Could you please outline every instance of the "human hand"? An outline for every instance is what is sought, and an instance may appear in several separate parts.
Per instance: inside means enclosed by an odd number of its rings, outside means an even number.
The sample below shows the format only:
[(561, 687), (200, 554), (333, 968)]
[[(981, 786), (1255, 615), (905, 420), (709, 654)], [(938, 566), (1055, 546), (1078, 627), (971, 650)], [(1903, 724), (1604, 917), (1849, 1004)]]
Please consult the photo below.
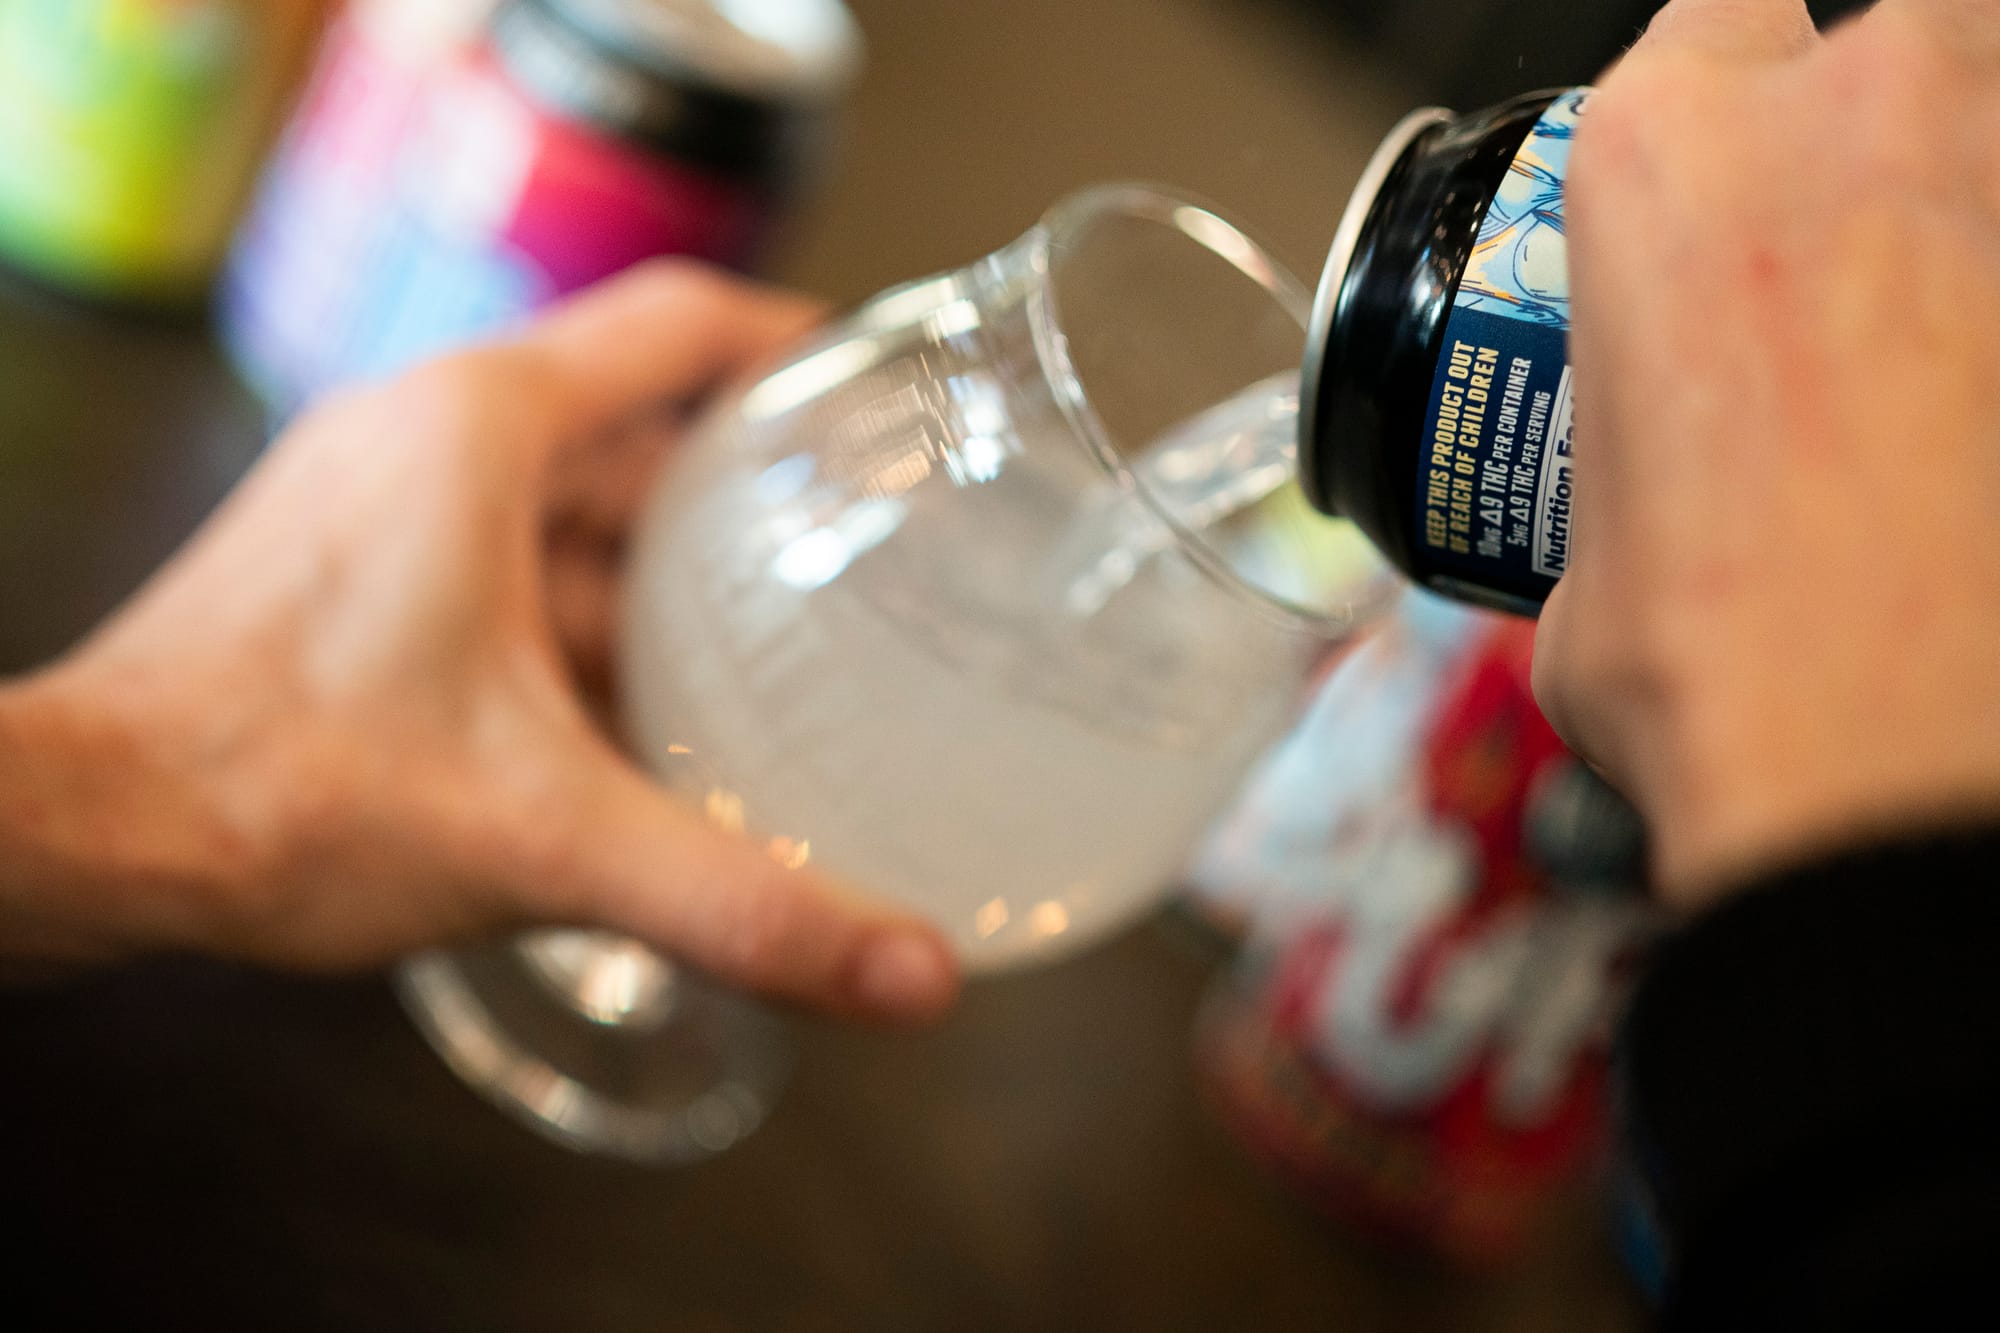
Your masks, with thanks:
[(625, 278), (573, 303), (517, 339), (450, 357), (389, 384), (333, 400), (289, 432), (190, 544), (134, 600), (63, 663), (0, 694), (0, 912), (0, 952), (86, 959), (182, 948), (307, 969), (375, 965), (412, 950), (541, 923), (595, 925), (628, 933), (736, 982), (840, 1013), (910, 1020), (940, 1013), (955, 990), (955, 965), (933, 929), (715, 830), (628, 765), (593, 724), (590, 702), (607, 688), (618, 548), (664, 438), (696, 400), (806, 332), (819, 315), (808, 302), (671, 263)]
[(1568, 201), (1579, 411), (1574, 562), (1545, 608), (1536, 663), (1538, 697), (1557, 728), (1648, 813), (1665, 895), (1698, 907), (1747, 875), (1860, 836), (2000, 809), (2000, 251), (2000, 7), (1989, 0), (1888, 0), (1822, 40), (1799, 0), (1674, 0), (1592, 99), (1573, 156)]

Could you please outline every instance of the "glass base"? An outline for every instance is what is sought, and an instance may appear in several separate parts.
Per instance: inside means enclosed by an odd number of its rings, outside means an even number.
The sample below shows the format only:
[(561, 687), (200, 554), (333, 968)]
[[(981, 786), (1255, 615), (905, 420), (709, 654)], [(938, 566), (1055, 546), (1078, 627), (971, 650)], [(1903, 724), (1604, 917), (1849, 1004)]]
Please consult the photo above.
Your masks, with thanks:
[(689, 1164), (725, 1151), (753, 1131), (770, 1111), (791, 1069), (792, 1052), (783, 1020), (739, 994), (710, 984), (624, 938), (595, 931), (537, 931), (503, 944), (418, 956), (398, 969), (396, 989), (419, 1029), (459, 1078), (531, 1128), (573, 1149), (659, 1165)]

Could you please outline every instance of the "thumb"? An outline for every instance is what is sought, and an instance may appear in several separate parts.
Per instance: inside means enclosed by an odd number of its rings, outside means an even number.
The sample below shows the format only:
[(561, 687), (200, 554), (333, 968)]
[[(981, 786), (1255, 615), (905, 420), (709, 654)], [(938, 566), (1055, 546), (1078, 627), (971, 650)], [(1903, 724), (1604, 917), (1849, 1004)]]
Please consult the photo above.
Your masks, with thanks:
[(1715, 59), (1732, 59), (1752, 63), (1779, 63), (1810, 52), (1819, 42), (1816, 27), (1804, 0), (1671, 0), (1657, 12), (1627, 58), (1651, 58), (1672, 53), (1691, 53)]
[(945, 940), (931, 925), (834, 881), (808, 865), (809, 847), (783, 842), (767, 844), (715, 827), (702, 812), (659, 787), (595, 738), (580, 743), (562, 784), (566, 817), (540, 823), (538, 854), (509, 857), (499, 873), (517, 882), (523, 906), (535, 916), (585, 923), (624, 932), (672, 956), (743, 987), (838, 1015), (912, 1024), (935, 1020), (953, 1003), (958, 987), (957, 964)]

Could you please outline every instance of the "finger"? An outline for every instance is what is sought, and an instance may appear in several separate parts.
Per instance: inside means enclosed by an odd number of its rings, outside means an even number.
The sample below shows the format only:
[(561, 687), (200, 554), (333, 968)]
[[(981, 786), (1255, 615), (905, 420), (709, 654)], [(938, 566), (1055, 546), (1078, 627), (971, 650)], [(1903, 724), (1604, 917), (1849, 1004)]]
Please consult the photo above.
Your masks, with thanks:
[(608, 694), (612, 682), (617, 621), (617, 571), (596, 547), (561, 541), (550, 547), (545, 574), (547, 609), (552, 629), (578, 687), (589, 695)]
[(642, 410), (701, 397), (721, 382), (744, 374), (798, 341), (824, 318), (824, 307), (810, 299), (736, 278), (709, 267), (685, 261), (657, 261), (599, 286), (561, 307), (522, 336), (522, 343), (545, 357), (563, 394), (565, 419), (571, 440), (583, 440), (627, 422)]
[(1654, 17), (1626, 60), (1673, 54), (1688, 54), (1756, 62), (1779, 62), (1810, 52), (1819, 37), (1804, 0), (1670, 0)]
[(901, 1023), (931, 1022), (949, 1006), (957, 993), (957, 966), (943, 938), (929, 925), (836, 884), (807, 865), (787, 866), (810, 852), (792, 844), (767, 845), (719, 830), (686, 803), (668, 794), (595, 741), (591, 752), (571, 766), (565, 789), (577, 799), (569, 818), (542, 825), (560, 829), (561, 844), (512, 861), (528, 909), (624, 932), (736, 984), (832, 1013)]
[(550, 482), (549, 505), (552, 526), (601, 541), (614, 548), (619, 545), (651, 492), (653, 481), (679, 429), (679, 418), (647, 417), (621, 430), (610, 431), (559, 456)]
[[(366, 450), (370, 456), (419, 461), (428, 456), (458, 460), (458, 509), (503, 509), (518, 523), (537, 523), (550, 514), (547, 483), (573, 452), (623, 430), (644, 433), (640, 417), (669, 415), (729, 376), (747, 373), (800, 338), (820, 319), (820, 307), (805, 298), (754, 284), (687, 261), (662, 261), (643, 266), (572, 301), (520, 336), (467, 349), (427, 363), (361, 396), (346, 410), (375, 414), (372, 430), (319, 431), (320, 436), (371, 443), (386, 433), (430, 445), (426, 450)], [(635, 482), (636, 464), (606, 486)], [(636, 504), (644, 489), (635, 484), (626, 503)]]
[(1569, 666), (1569, 627), (1571, 623), (1570, 607), (1575, 581), (1571, 576), (1559, 581), (1546, 600), (1537, 623), (1531, 672), (1532, 692), (1538, 707), (1555, 732), (1573, 752), (1588, 760), (1587, 746), (1575, 722)]
[(1638, 690), (1621, 657), (1619, 641), (1606, 635), (1604, 607), (1616, 604), (1601, 576), (1602, 570), (1579, 557), (1547, 598), (1536, 628), (1530, 685), (1539, 710), (1566, 746), (1620, 792), (1637, 800), (1644, 795), (1639, 751), (1635, 748), (1648, 724), (1644, 708), (1646, 695)]
[(1884, 0), (1858, 22), (1864, 25), (1911, 21), (1921, 24), (1947, 51), (1980, 65), (2000, 64), (2000, 0)]

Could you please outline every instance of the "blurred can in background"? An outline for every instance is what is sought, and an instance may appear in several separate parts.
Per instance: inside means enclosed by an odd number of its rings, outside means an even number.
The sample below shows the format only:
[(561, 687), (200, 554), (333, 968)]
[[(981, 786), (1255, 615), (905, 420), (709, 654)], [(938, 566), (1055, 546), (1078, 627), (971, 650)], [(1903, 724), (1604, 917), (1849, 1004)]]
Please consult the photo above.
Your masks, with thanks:
[(196, 300), (214, 274), (263, 153), (279, 128), (329, 0), (0, 0), (0, 254), (16, 266), (54, 283), (113, 300), (174, 304)]
[(1610, 1022), (1654, 923), (1643, 893), (1643, 839), (1632, 811), (1568, 754), (1536, 709), (1528, 683), (1532, 628), (1412, 593), (1383, 633), (1338, 668), (1295, 733), (1268, 761), (1197, 861), (1193, 878), (1203, 896), (1248, 926), (1242, 963), (1210, 996), (1197, 1031), (1197, 1060), (1209, 1100), (1249, 1151), (1309, 1201), (1372, 1239), (1486, 1269), (1518, 1256), (1559, 1211), (1588, 1196), (1608, 1132), (1607, 1080)]
[(431, 79), (475, 40), (496, 0), (355, 0), (334, 23), (296, 115), (265, 174), (255, 202), (239, 233), (220, 301), (221, 331), (240, 368), (269, 400), (287, 410), (310, 389), (326, 382), (360, 302), (368, 264), (387, 223), (399, 152), (414, 124)]
[(339, 383), (381, 375), (520, 321), (549, 302), (652, 256), (688, 255), (742, 270), (756, 266), (775, 220), (822, 165), (839, 103), (859, 66), (860, 39), (840, 0), (506, 0), (467, 31), (467, 0), (450, 4), (459, 21), (426, 27), (419, 42), (397, 39), (409, 5), (379, 0), (360, 8), (336, 37), (238, 244), (222, 303), (223, 332), (240, 366), (280, 415)]

